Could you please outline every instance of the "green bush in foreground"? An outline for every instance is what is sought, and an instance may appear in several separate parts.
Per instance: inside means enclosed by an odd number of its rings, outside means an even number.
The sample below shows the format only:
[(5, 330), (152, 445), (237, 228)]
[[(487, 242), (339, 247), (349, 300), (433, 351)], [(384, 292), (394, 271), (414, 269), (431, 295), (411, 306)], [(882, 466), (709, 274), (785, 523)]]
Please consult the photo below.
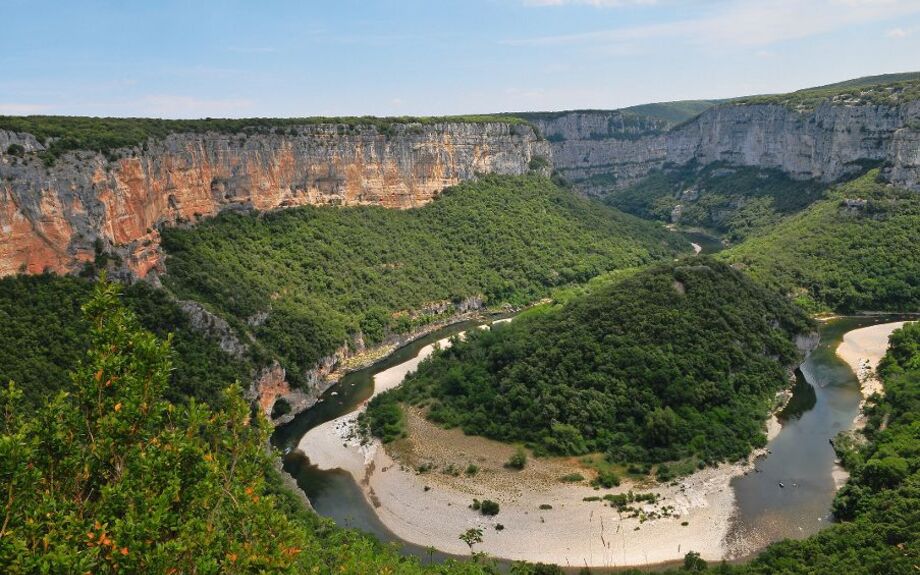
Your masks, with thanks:
[[(373, 574), (383, 573), (469, 575), (496, 572), (488, 561), (473, 563), (448, 562), (427, 568), (366, 536), (340, 528), (306, 510), (282, 485), (265, 446), (270, 427), (262, 415), (251, 410), (237, 386), (228, 387), (218, 412), (193, 401), (181, 407), (163, 400), (171, 367), (170, 340), (162, 341), (140, 327), (134, 315), (119, 302), (118, 287), (100, 283), (84, 307), (89, 344), (69, 380), (34, 413), (25, 408), (23, 393), (14, 383), (0, 389), (0, 479), (4, 504), (0, 512), (0, 572), (12, 575), (31, 573), (328, 573)], [(528, 566), (518, 565), (519, 573), (530, 573)]]
[[(92, 294), (92, 282), (83, 278), (43, 275), (0, 278), (0, 382), (15, 381), (24, 393), (24, 400), (29, 408), (36, 408), (68, 382), (68, 372), (84, 354), (89, 344), (89, 326), (79, 308)], [(223, 352), (216, 343), (194, 329), (188, 317), (163, 290), (155, 289), (144, 283), (137, 283), (124, 289), (123, 301), (136, 315), (143, 326), (162, 339), (172, 333), (171, 355), (174, 369), (170, 371), (166, 398), (177, 403), (193, 398), (213, 406), (218, 404), (223, 389), (235, 381), (247, 382), (251, 376), (252, 364), (248, 358), (234, 358)]]
[(100, 284), (84, 308), (90, 331), (90, 345), (85, 357), (76, 367), (66, 390), (56, 394), (34, 417), (22, 416), (22, 393), (13, 383), (1, 394), (0, 411), (4, 416), (0, 430), (0, 474), (9, 502), (0, 538), (0, 566), (5, 573), (54, 572), (202, 572), (267, 570), (286, 573), (304, 562), (302, 538), (263, 492), (268, 456), (263, 448), (270, 428), (262, 417), (253, 418), (237, 386), (228, 388), (223, 410), (216, 413), (194, 402), (179, 410), (163, 399), (171, 367), (169, 344), (142, 330), (133, 315), (119, 304), (116, 286)]

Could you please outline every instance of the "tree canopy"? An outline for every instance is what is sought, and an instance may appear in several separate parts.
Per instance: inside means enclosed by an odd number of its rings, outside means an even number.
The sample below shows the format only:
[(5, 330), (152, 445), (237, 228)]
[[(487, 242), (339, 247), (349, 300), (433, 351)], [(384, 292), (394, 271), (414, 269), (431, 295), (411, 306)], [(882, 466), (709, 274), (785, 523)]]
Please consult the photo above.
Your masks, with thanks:
[(372, 207), (304, 207), (263, 214), (225, 214), (188, 229), (174, 228), (163, 231), (163, 245), (167, 253), (165, 285), (180, 298), (199, 301), (227, 319), (241, 334), (252, 334), (266, 354), (279, 358), (293, 384), (303, 380), (302, 373), (360, 333), (368, 345), (458, 312), (469, 297), (494, 307), (529, 304), (561, 286), (584, 282), (603, 272), (658, 261), (690, 248), (686, 242), (658, 226), (580, 198), (545, 178), (489, 176), (445, 190), (437, 200), (423, 207), (404, 211)]
[[(796, 334), (812, 330), (812, 323), (797, 307), (725, 265), (708, 258), (695, 258), (653, 267), (574, 299), (562, 306), (525, 313), (510, 324), (483, 331), (476, 330), (426, 361), (397, 388), (374, 398), (368, 411), (372, 431), (377, 414), (391, 413), (394, 401), (423, 406), (431, 420), (449, 426), (461, 426), (465, 432), (507, 441), (524, 441), (542, 453), (573, 454), (602, 451), (614, 462), (661, 462), (694, 456), (704, 462), (740, 458), (765, 442), (763, 424), (776, 392), (787, 383), (786, 368), (800, 357), (792, 340)], [(400, 420), (389, 418), (390, 427)]]

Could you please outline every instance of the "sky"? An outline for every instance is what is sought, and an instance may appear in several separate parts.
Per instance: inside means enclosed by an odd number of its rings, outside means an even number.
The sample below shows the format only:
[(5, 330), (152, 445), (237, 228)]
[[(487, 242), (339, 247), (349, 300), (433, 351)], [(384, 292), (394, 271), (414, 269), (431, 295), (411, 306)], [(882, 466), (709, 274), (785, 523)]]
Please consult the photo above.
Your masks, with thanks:
[(920, 70), (920, 0), (330, 0), (274, 1), (144, 0), (82, 1), (0, 0), (0, 114), (45, 114), (185, 118), (208, 117), (289, 117), (347, 115), (429, 115), (619, 107), (658, 101), (718, 98), (789, 91), (866, 75)]

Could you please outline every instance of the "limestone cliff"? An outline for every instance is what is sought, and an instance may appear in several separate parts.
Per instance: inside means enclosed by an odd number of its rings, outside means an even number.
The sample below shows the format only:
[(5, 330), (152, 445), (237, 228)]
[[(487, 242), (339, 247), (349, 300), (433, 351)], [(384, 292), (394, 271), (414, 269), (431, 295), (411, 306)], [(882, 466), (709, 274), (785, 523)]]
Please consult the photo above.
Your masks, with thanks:
[(798, 179), (812, 178), (830, 182), (860, 171), (868, 164), (883, 165), (883, 175), (897, 185), (920, 191), (920, 101), (915, 100), (893, 105), (827, 101), (810, 109), (801, 110), (778, 104), (725, 104), (711, 108), (693, 119), (677, 126), (669, 126), (651, 120), (623, 127), (617, 112), (573, 112), (533, 121), (551, 142), (555, 169), (585, 192), (595, 193), (632, 184), (653, 170), (668, 164), (682, 165), (694, 161), (704, 164), (717, 161), (740, 165), (779, 169)]
[(372, 125), (309, 124), (260, 134), (179, 133), (116, 152), (120, 159), (111, 161), (101, 154), (82, 151), (69, 153), (47, 168), (34, 152), (43, 151), (43, 145), (32, 135), (0, 130), (0, 276), (21, 272), (71, 272), (93, 257), (96, 246), (119, 251), (131, 273), (142, 277), (161, 263), (158, 226), (192, 222), (225, 209), (267, 210), (302, 205), (379, 205), (392, 208), (406, 208), (426, 204), (444, 188), (474, 177), (478, 173), (525, 174), (535, 157), (550, 158), (549, 145), (528, 125), (495, 122), (457, 122), (431, 124), (395, 123), (384, 133)]

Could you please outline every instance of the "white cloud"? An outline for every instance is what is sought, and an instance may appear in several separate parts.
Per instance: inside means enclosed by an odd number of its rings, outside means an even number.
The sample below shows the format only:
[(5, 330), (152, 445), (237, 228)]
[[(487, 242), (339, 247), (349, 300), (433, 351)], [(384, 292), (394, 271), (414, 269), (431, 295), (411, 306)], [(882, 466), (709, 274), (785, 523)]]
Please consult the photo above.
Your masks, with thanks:
[(896, 28), (889, 30), (886, 34), (887, 37), (895, 39), (900, 39), (908, 36), (910, 32), (905, 30), (902, 28)]
[(765, 46), (784, 41), (800, 39), (828, 33), (851, 26), (887, 20), (920, 12), (920, 2), (913, 0), (774, 0), (770, 2), (759, 0), (732, 0), (714, 5), (704, 16), (659, 24), (616, 28), (586, 33), (507, 40), (503, 43), (514, 45), (604, 45), (608, 46), (654, 40), (681, 40), (694, 44), (721, 46)]

